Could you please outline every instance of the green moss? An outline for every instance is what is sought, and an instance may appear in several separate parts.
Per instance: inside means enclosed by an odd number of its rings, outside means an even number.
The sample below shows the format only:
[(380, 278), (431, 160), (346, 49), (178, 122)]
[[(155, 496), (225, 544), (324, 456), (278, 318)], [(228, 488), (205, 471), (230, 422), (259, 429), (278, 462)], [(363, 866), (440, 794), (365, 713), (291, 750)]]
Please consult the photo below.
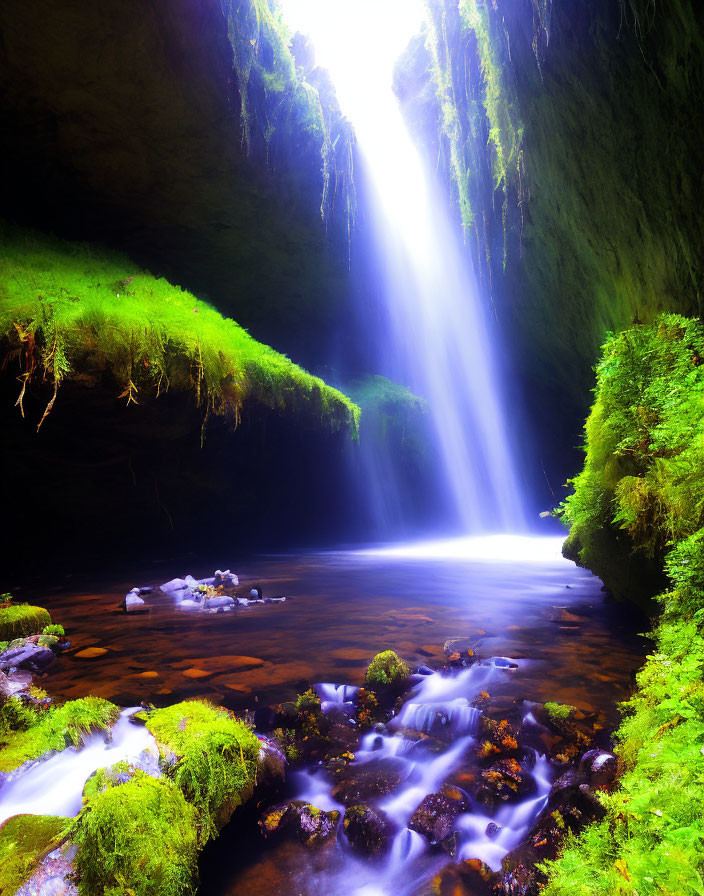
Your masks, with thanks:
[(43, 857), (60, 843), (71, 820), (57, 816), (19, 815), (9, 818), (0, 829), (0, 896), (11, 896), (35, 871)]
[(24, 731), (31, 727), (37, 721), (37, 710), (33, 707), (26, 704), (20, 697), (9, 697), (0, 708), (0, 742), (6, 741), (13, 732)]
[(667, 547), (701, 527), (704, 513), (704, 430), (702, 423), (704, 384), (704, 329), (700, 321), (664, 314), (654, 324), (635, 327), (609, 339), (597, 369), (597, 385), (594, 404), (585, 427), (585, 463), (583, 471), (571, 482), (574, 491), (561, 506), (561, 516), (571, 529), (566, 552), (596, 572), (615, 593), (626, 593), (629, 567), (623, 557), (635, 554), (661, 568)]
[(366, 671), (365, 684), (370, 688), (385, 687), (399, 687), (405, 684), (409, 674), (409, 670), (405, 662), (392, 650), (387, 650), (376, 655), (370, 663)]
[(95, 697), (89, 697), (67, 702), (61, 706), (51, 707), (38, 715), (35, 723), (25, 730), (10, 735), (5, 745), (0, 748), (0, 772), (6, 772), (21, 766), (25, 761), (39, 758), (49, 751), (60, 751), (71, 745), (78, 746), (84, 742), (87, 735), (95, 731), (108, 729), (117, 719), (120, 711), (115, 705), (104, 699)]
[(575, 707), (567, 704), (560, 704), (553, 702), (548, 702), (544, 704), (544, 708), (549, 718), (555, 721), (566, 721), (569, 717), (571, 713), (575, 711)]
[(75, 865), (79, 875), (79, 892), (85, 896), (118, 896), (125, 893), (134, 896), (181, 896), (194, 892), (197, 870), (197, 811), (185, 799), (178, 787), (168, 779), (155, 779), (137, 770), (133, 778), (120, 786), (110, 786), (94, 795), (89, 804), (78, 817), (70, 835), (78, 847)]
[(206, 414), (227, 414), (237, 421), (245, 403), (256, 402), (272, 408), (315, 415), (333, 428), (348, 427), (356, 434), (360, 410), (349, 399), (269, 347), (255, 341), (244, 329), (189, 293), (134, 266), (128, 259), (86, 245), (69, 243), (6, 227), (0, 230), (3, 248), (0, 264), (0, 332), (7, 336), (24, 384), (44, 378), (54, 385), (54, 396), (46, 407), (49, 413), (62, 380), (75, 375), (96, 379), (108, 373), (127, 402), (140, 402), (169, 388), (190, 391)]
[(559, 859), (544, 866), (549, 877), (544, 896), (611, 896), (615, 894), (646, 896), (678, 896), (701, 893), (704, 820), (701, 797), (704, 786), (704, 637), (704, 530), (702, 526), (702, 443), (704, 424), (703, 324), (670, 315), (649, 327), (637, 327), (609, 340), (599, 365), (595, 404), (588, 422), (585, 468), (574, 482), (575, 492), (562, 508), (585, 564), (603, 565), (603, 532), (617, 526), (627, 533), (632, 560), (643, 563), (650, 558), (663, 565), (671, 587), (657, 598), (663, 611), (653, 635), (654, 649), (638, 676), (638, 690), (622, 708), (625, 716), (617, 734), (617, 751), (623, 770), (617, 790), (602, 797), (607, 817), (569, 840)]
[(257, 737), (245, 723), (236, 719), (228, 712), (203, 701), (186, 701), (149, 714), (146, 725), (156, 739), (163, 756), (168, 757), (172, 754), (177, 758), (174, 764), (166, 763), (166, 770), (198, 812), (201, 840), (208, 840), (228, 820), (234, 810), (250, 796), (255, 784), (261, 745)]
[(51, 623), (51, 618), (49, 613), (46, 609), (26, 604), (19, 604), (0, 608), (0, 640), (10, 641), (16, 638), (41, 633), (44, 627)]
[(44, 627), (42, 634), (58, 637), (65, 637), (65, 631), (63, 626), (59, 624), (52, 624)]

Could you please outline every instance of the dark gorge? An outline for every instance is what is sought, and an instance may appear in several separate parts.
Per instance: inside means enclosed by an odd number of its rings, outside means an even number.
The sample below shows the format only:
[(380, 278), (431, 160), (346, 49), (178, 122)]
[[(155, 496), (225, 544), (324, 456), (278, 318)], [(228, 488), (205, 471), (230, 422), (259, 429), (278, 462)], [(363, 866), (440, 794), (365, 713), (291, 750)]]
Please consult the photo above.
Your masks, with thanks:
[(0, 572), (0, 896), (115, 895), (555, 896), (683, 896), (701, 891), (703, 706), (704, 334), (701, 303), (704, 181), (704, 19), (697, 3), (677, 0), (174, 0), (168, 3), (7, 1), (0, 7), (0, 151), (4, 176), (0, 222), (0, 404), (6, 528)]

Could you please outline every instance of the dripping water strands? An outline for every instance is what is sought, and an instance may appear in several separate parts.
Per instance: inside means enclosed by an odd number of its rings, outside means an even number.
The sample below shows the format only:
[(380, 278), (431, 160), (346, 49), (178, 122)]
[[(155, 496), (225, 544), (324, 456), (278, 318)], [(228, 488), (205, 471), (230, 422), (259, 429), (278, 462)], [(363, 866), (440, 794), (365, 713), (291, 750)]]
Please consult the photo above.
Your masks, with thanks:
[[(423, 0), (389, 0), (381, 5), (374, 0), (285, 0), (282, 9), (291, 27), (310, 35), (319, 64), (330, 71), (341, 107), (354, 126), (370, 194), (373, 241), (386, 329), (379, 336), (379, 373), (405, 385), (427, 401), (437, 477), (437, 501), (448, 524), (461, 531), (515, 531), (524, 528), (518, 479), (513, 463), (497, 355), (498, 346), (479, 293), (468, 253), (464, 250), (449, 213), (447, 199), (427, 171), (407, 126), (392, 87), (394, 64), (425, 19)], [(377, 519), (398, 519), (399, 485), (394, 481), (393, 466), (378, 458), (384, 470), (369, 470), (369, 479), (378, 495)], [(374, 452), (367, 451), (366, 463), (373, 466)]]

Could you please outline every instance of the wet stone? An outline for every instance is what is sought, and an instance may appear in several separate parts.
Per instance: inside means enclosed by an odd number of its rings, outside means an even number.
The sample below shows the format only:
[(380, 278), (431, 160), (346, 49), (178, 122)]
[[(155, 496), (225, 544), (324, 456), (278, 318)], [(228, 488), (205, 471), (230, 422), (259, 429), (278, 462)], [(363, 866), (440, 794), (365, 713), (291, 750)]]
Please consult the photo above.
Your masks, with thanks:
[(384, 812), (366, 805), (351, 806), (346, 810), (343, 822), (344, 831), (351, 846), (354, 850), (364, 855), (377, 855), (387, 852), (391, 844), (394, 831), (394, 827)]
[(433, 844), (441, 842), (452, 833), (455, 820), (461, 812), (466, 811), (470, 808), (469, 803), (457, 789), (458, 798), (453, 798), (443, 793), (430, 794), (425, 797), (413, 814), (409, 822), (408, 827), (424, 836)]
[(364, 803), (369, 800), (383, 796), (391, 792), (400, 784), (404, 777), (406, 769), (405, 764), (392, 758), (383, 758), (378, 760), (372, 760), (362, 765), (349, 765), (344, 772), (344, 778), (333, 788), (332, 795), (335, 800), (342, 803), (346, 806), (351, 806)]
[(435, 876), (429, 886), (421, 890), (418, 896), (461, 896), (494, 896), (499, 880), (499, 875), (494, 872), (483, 862), (477, 859), (470, 859), (448, 866)]
[(276, 833), (287, 832), (295, 834), (301, 843), (308, 848), (314, 848), (335, 840), (340, 817), (338, 810), (325, 811), (304, 802), (296, 801), (290, 803), (267, 810), (260, 820), (259, 825), (262, 833), (266, 838)]

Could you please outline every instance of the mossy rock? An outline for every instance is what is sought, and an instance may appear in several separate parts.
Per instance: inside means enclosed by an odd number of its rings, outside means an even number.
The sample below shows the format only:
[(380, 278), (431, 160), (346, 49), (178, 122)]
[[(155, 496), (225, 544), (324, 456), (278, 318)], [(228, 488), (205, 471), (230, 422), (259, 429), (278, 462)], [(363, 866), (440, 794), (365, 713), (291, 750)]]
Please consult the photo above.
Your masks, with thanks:
[(72, 820), (61, 816), (17, 815), (8, 819), (0, 828), (0, 896), (11, 896), (35, 871), (44, 857), (61, 843)]
[(10, 736), (7, 742), (0, 750), (0, 772), (8, 772), (20, 767), (25, 761), (38, 759), (48, 752), (64, 750), (67, 746), (81, 746), (89, 734), (99, 730), (106, 730), (115, 723), (119, 714), (119, 708), (105, 699), (94, 697), (87, 697), (47, 709), (36, 716), (36, 721), (25, 730), (17, 731)]
[(198, 839), (197, 810), (187, 802), (180, 789), (169, 779), (157, 779), (137, 770), (132, 778), (119, 786), (111, 786), (106, 776), (101, 779), (106, 788), (94, 794), (74, 825), (72, 836), (78, 847), (75, 865), (79, 875), (79, 891), (84, 896), (130, 893), (134, 896), (180, 896), (193, 893), (197, 872)]
[(252, 730), (243, 722), (233, 717), (228, 711), (201, 700), (180, 703), (150, 713), (146, 719), (146, 725), (157, 741), (165, 771), (181, 789), (186, 799), (195, 806), (198, 812), (201, 840), (207, 840), (226, 824), (235, 809), (249, 799), (254, 789), (259, 762), (261, 743)]
[(365, 685), (374, 690), (401, 690), (406, 683), (409, 675), (409, 669), (405, 662), (392, 650), (386, 650), (376, 655), (368, 666), (365, 677)]
[(52, 623), (49, 612), (45, 608), (25, 604), (18, 604), (0, 608), (0, 641), (8, 641), (25, 636), (43, 633), (43, 629)]

